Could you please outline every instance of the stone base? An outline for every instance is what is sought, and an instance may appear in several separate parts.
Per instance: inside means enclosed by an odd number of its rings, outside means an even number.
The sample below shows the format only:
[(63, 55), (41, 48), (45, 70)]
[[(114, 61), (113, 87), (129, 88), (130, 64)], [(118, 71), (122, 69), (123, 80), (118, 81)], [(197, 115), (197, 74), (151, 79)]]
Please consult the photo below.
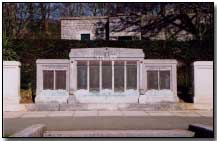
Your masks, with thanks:
[(81, 102), (79, 103), (95, 104), (119, 104), (123, 103), (121, 104), (130, 103), (138, 103), (138, 96), (123, 96), (117, 95), (119, 96), (87, 96), (79, 98), (75, 97), (77, 98), (77, 101)]
[(18, 103), (20, 102), (20, 97), (16, 96), (4, 96), (3, 99), (3, 111), (25, 111), (25, 105), (23, 104)]
[(201, 97), (194, 97), (194, 105), (193, 105), (195, 109), (200, 109), (209, 110), (213, 109), (213, 97), (203, 96), (199, 96)]
[(38, 103), (34, 104), (27, 104), (26, 106), (26, 110), (29, 111), (59, 111), (59, 104), (57, 103)]
[(174, 103), (178, 102), (178, 97), (174, 94), (172, 92), (170, 93), (161, 93), (155, 92), (157, 93), (149, 94), (140, 95), (139, 100), (139, 104), (148, 104), (163, 103), (161, 102), (165, 103), (170, 102)]
[(5, 111), (6, 113), (6, 111), (10, 112), (19, 111), (26, 111), (26, 108), (24, 104), (4, 104), (3, 107), (3, 111)]
[(39, 95), (41, 96), (36, 96), (35, 101), (35, 103), (67, 103), (68, 97), (70, 96), (45, 96)]
[(208, 104), (207, 102), (207, 104), (203, 103), (196, 103), (198, 104), (193, 104), (194, 109), (203, 110), (212, 110), (213, 109), (213, 105), (212, 104)]

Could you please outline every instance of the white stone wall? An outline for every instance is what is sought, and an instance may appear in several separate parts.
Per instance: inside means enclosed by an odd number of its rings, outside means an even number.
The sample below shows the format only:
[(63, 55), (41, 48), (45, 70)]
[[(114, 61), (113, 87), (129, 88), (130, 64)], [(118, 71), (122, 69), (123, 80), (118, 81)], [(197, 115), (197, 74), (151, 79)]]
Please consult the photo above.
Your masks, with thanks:
[[(62, 19), (61, 22), (61, 39), (82, 40), (81, 39), (81, 34), (90, 34), (90, 40), (105, 39), (106, 37), (106, 29), (105, 27), (107, 20), (106, 18), (101, 18), (97, 19), (95, 18), (80, 18), (76, 19), (76, 18), (74, 19)], [(102, 31), (98, 31), (101, 33), (99, 34), (95, 33), (98, 32), (97, 29), (98, 28), (100, 28), (101, 26), (104, 30)]]
[(213, 104), (213, 69), (213, 61), (197, 61), (193, 63), (194, 77), (194, 103), (197, 104), (204, 104), (209, 105), (208, 107), (212, 108)]
[(144, 63), (143, 75), (144, 73), (143, 79), (144, 83), (143, 81), (144, 90), (147, 91), (147, 71), (150, 70), (166, 70), (170, 71), (170, 88), (176, 96), (177, 94), (177, 64), (178, 62), (174, 59), (146, 59), (142, 62)]
[[(36, 61), (37, 65), (37, 82), (36, 97), (35, 102), (39, 103), (48, 102), (53, 102), (66, 103), (67, 101), (68, 96), (69, 92), (69, 74), (70, 76), (69, 69), (69, 60), (67, 59), (39, 59)], [(58, 70), (62, 70), (66, 71), (66, 89), (64, 90), (55, 90), (57, 89), (51, 90), (44, 90), (43, 87), (43, 70), (52, 70), (54, 71)], [(54, 79), (54, 84), (55, 82), (55, 78)], [(55, 75), (53, 76), (55, 77)], [(55, 87), (55, 84), (54, 85)]]
[[(177, 61), (173, 59), (144, 59), (142, 62), (142, 67), (140, 81), (140, 91), (143, 95), (142, 94), (139, 98), (139, 103), (147, 104), (148, 103), (168, 102), (176, 102), (178, 101), (177, 92)], [(147, 85), (147, 71), (149, 71), (150, 70), (158, 70), (158, 71), (162, 70), (166, 70), (170, 71), (170, 89), (162, 89), (160, 90), (156, 89), (148, 90)]]
[(3, 61), (3, 111), (17, 111), (21, 110), (21, 108), (19, 104), (20, 100), (20, 66), (21, 66), (20, 62), (14, 61)]

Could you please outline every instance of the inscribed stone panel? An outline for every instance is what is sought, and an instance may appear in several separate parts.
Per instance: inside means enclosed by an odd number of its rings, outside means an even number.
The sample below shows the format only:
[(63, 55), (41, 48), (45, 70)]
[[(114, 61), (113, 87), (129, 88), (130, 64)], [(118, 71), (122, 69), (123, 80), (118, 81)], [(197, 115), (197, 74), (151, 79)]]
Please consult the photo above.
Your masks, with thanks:
[(112, 62), (110, 61), (103, 61), (102, 64), (102, 89), (112, 89)]
[(128, 61), (127, 64), (127, 89), (136, 89), (137, 87), (137, 65), (136, 61)]
[(114, 91), (124, 91), (124, 62), (122, 61), (115, 61), (114, 66)]
[(53, 90), (54, 88), (54, 71), (52, 70), (43, 70), (43, 89), (46, 90), (44, 89), (49, 89)]
[(99, 61), (90, 61), (90, 63), (89, 70), (90, 68), (89, 73), (90, 77), (89, 75), (90, 78), (89, 79), (90, 91), (99, 91)]
[(56, 80), (56, 89), (61, 89), (65, 90), (66, 88), (66, 71), (64, 70), (56, 70), (55, 72), (56, 78), (55, 82)]

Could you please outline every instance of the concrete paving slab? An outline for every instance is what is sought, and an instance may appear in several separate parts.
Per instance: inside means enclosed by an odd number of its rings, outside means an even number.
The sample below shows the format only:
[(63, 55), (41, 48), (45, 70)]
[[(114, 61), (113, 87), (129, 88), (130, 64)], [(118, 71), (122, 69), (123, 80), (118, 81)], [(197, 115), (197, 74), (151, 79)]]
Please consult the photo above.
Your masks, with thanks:
[(190, 117), (199, 117), (200, 115), (194, 111), (190, 111), (186, 110), (188, 111), (171, 111), (170, 114), (171, 112), (173, 116), (177, 116)]
[(42, 112), (27, 112), (22, 115), (21, 118), (34, 118), (43, 117), (47, 117), (50, 112), (46, 111)]
[(170, 113), (174, 116), (186, 117), (186, 113), (185, 115), (186, 112), (180, 111), (171, 111)]
[(3, 114), (3, 118), (18, 118), (22, 116), (25, 112), (4, 112)]
[(123, 115), (126, 116), (148, 116), (150, 115), (146, 112), (142, 111), (122, 111)]
[(193, 137), (194, 135), (194, 133), (190, 131), (184, 130), (83, 130), (81, 131), (47, 131), (44, 133), (44, 137)]
[(56, 111), (54, 112), (50, 112), (48, 115), (48, 117), (70, 117), (71, 115), (71, 118), (74, 114), (74, 111)]
[(99, 111), (98, 115), (101, 116), (123, 116), (123, 115), (122, 111)]
[(199, 114), (195, 112), (187, 112), (186, 111), (185, 116), (190, 117), (200, 117), (200, 114)]
[(74, 116), (77, 117), (83, 117), (94, 116), (98, 116), (98, 111), (75, 111)]
[(197, 112), (200, 116), (209, 117), (213, 117), (213, 111), (196, 111), (196, 114)]
[(173, 114), (169, 112), (165, 111), (157, 111), (159, 112), (151, 111), (146, 112), (151, 116), (173, 116)]
[(104, 116), (96, 117), (92, 116), (92, 117), (51, 117), (43, 118), (45, 117), (39, 118), (12, 118), (5, 118), (3, 119), (4, 127), (3, 126), (4, 135), (11, 134), (13, 134), (25, 128), (34, 124), (38, 124), (38, 123), (46, 125), (48, 130), (130, 130), (128, 129), (135, 130), (147, 130), (154, 129), (152, 130), (169, 129), (188, 129), (189, 124), (205, 124), (211, 126), (213, 125), (213, 118), (211, 117), (191, 117), (169, 116), (140, 116), (136, 117), (116, 116)]

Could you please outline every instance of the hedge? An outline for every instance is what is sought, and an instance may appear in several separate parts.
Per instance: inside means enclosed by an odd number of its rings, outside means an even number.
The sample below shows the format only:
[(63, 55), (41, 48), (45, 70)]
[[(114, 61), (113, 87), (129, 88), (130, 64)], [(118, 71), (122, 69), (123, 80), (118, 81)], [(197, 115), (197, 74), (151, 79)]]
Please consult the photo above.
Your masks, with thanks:
[[(191, 86), (191, 70), (190, 66), (192, 62), (200, 60), (214, 60), (214, 41), (194, 41), (196, 40), (186, 42), (170, 41), (148, 41), (144, 40), (128, 41), (86, 41), (64, 40), (40, 40), (12, 40), (13, 45), (11, 48), (16, 52), (18, 60), (22, 63), (21, 69), (22, 73), (21, 78), (21, 88), (31, 88), (35, 94), (36, 84), (36, 59), (68, 59), (69, 55), (70, 49), (75, 48), (84, 48), (103, 47), (107, 47), (138, 48), (143, 49), (146, 59), (176, 59), (183, 64), (178, 70), (178, 88), (185, 88), (185, 87), (189, 89)], [(3, 53), (3, 59), (5, 57)]]

